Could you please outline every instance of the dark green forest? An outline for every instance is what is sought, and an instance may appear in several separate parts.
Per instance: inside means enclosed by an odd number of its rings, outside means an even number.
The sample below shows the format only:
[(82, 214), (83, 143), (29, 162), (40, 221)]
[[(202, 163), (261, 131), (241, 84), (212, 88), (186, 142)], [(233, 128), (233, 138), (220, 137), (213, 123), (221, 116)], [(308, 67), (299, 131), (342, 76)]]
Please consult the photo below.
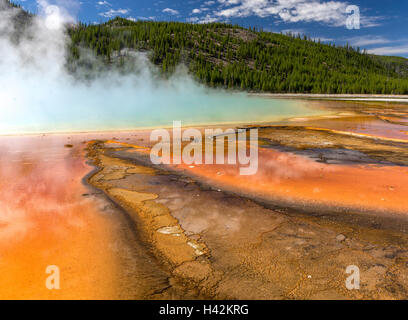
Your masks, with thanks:
[(160, 68), (162, 76), (169, 77), (179, 65), (185, 65), (190, 73), (199, 81), (209, 86), (261, 92), (286, 93), (347, 93), (362, 94), (366, 93), (379, 94), (408, 94), (408, 59), (397, 57), (387, 57), (370, 55), (358, 48), (321, 43), (317, 40), (312, 40), (306, 36), (277, 34), (260, 30), (221, 23), (201, 24), (170, 22), (132, 21), (117, 17), (104, 24), (94, 25), (79, 24), (68, 26), (68, 34), (71, 39), (67, 53), (67, 68), (73, 72), (79, 68), (95, 69), (98, 65), (83, 58), (90, 52), (97, 56), (102, 65), (107, 68), (124, 67), (131, 56), (131, 51), (142, 51), (147, 53), (152, 63)]
[(139, 21), (135, 22), (121, 18), (117, 18), (100, 25), (78, 25), (70, 28), (69, 32), (72, 42), (70, 49), (70, 62), (80, 59), (81, 48), (89, 48), (107, 64), (113, 64), (119, 58), (119, 63), (125, 63), (127, 49), (149, 51), (152, 63), (159, 66), (164, 74), (171, 74), (179, 64), (185, 64), (191, 74), (204, 83), (213, 87), (233, 88), (251, 91), (302, 93), (349, 93), (408, 94), (408, 60), (403, 58), (399, 59), (369, 55), (359, 49), (348, 46), (341, 47), (313, 41), (307, 37), (284, 35), (220, 23), (204, 24), (194, 24), (175, 22), (157, 22)]

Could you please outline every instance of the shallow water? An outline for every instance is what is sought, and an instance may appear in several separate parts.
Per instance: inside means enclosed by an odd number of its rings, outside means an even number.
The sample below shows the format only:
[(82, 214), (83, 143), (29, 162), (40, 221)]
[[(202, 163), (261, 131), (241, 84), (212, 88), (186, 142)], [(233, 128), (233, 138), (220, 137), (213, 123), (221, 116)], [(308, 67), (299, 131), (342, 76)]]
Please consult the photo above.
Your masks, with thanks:
[[(151, 216), (152, 210), (146, 215), (139, 213), (145, 207), (138, 202), (141, 196), (155, 196), (155, 206), (169, 209), (172, 215), (177, 218), (176, 231), (183, 229), (188, 237), (198, 240), (211, 253), (197, 261), (191, 261), (176, 268), (173, 273), (183, 276), (204, 291), (211, 292), (212, 297), (219, 299), (286, 299), (291, 298), (382, 299), (386, 297), (406, 298), (404, 275), (407, 269), (405, 256), (407, 222), (406, 215), (396, 220), (384, 216), (380, 218), (371, 208), (364, 208), (364, 204), (374, 204), (375, 209), (383, 209), (387, 213), (399, 208), (403, 210), (406, 206), (403, 199), (407, 189), (408, 181), (399, 177), (407, 174), (398, 167), (342, 166), (320, 164), (302, 157), (265, 150), (261, 156), (262, 167), (258, 176), (242, 178), (232, 167), (209, 165), (183, 167), (182, 175), (172, 171), (143, 170), (143, 163), (148, 163), (139, 148), (129, 149), (130, 145), (107, 142), (94, 144), (93, 150), (103, 156), (102, 166), (106, 171), (97, 181), (104, 180), (106, 184), (97, 183), (102, 188), (120, 190), (119, 203), (133, 204), (137, 211), (129, 209), (134, 215)], [(256, 203), (248, 199), (248, 193), (260, 191), (258, 200), (264, 200), (271, 196), (282, 195), (286, 188), (290, 190), (284, 197), (291, 198), (298, 209), (318, 200), (327, 200), (324, 210), (313, 210), (319, 218), (313, 219), (314, 215), (295, 213), (291, 207), (279, 206), (269, 210), (264, 201)], [(358, 290), (346, 290), (344, 284), (344, 270), (351, 262), (361, 266), (365, 286)], [(337, 205), (357, 204), (361, 207), (354, 210), (341, 210), (334, 218), (331, 214)], [(150, 232), (173, 229), (173, 221), (162, 221), (161, 229), (151, 228)], [(135, 164), (140, 167), (124, 177), (120, 172)], [(160, 239), (168, 245), (173, 235), (164, 233)], [(206, 184), (197, 183), (199, 174), (206, 177)], [(371, 209), (364, 217), (358, 214), (360, 210)], [(306, 200), (298, 196), (310, 196), (313, 191), (314, 196)], [(163, 250), (163, 245), (155, 242), (155, 247)], [(376, 196), (385, 197), (377, 201)]]
[(303, 125), (342, 131), (346, 132), (366, 134), (378, 137), (397, 139), (408, 140), (408, 127), (405, 125), (395, 124), (391, 125), (391, 124), (376, 118), (370, 117), (352, 117), (348, 118), (343, 118), (309, 121), (303, 123)]
[[(0, 271), (3, 276), (0, 279), (0, 299), (146, 299), (156, 291), (167, 287), (168, 274), (163, 271), (155, 259), (138, 240), (136, 227), (127, 219), (125, 214), (119, 210), (99, 192), (82, 184), (83, 179), (92, 169), (85, 161), (81, 136), (62, 136), (0, 137)], [(60, 273), (60, 290), (49, 290), (46, 286), (46, 280), (49, 275), (46, 271), (47, 266), (58, 266)], [(73, 144), (74, 148), (63, 147), (67, 144)]]
[(197, 165), (193, 167), (185, 165), (179, 165), (186, 172), (198, 177), (210, 185), (242, 194), (249, 194), (255, 197), (293, 207), (323, 211), (353, 210), (357, 212), (396, 213), (407, 215), (408, 201), (405, 196), (408, 192), (408, 168), (399, 166), (353, 165), (339, 165), (318, 163), (306, 157), (272, 150), (260, 150), (259, 157), (259, 166), (257, 174), (252, 176), (239, 176), (237, 166), (223, 165)]
[(85, 92), (73, 92), (68, 101), (57, 102), (48, 108), (49, 102), (43, 104), (41, 99), (32, 101), (30, 108), (22, 108), (12, 112), (1, 110), (2, 121), (0, 125), (0, 133), (8, 134), (55, 132), (74, 132), (116, 130), (156, 127), (171, 127), (174, 121), (182, 121), (183, 125), (230, 123), (267, 122), (276, 121), (296, 116), (308, 116), (331, 113), (330, 111), (317, 108), (313, 105), (304, 101), (273, 99), (255, 96), (249, 96), (243, 93), (228, 93), (221, 91), (208, 92), (202, 89), (191, 94), (169, 89), (148, 95), (139, 90), (128, 90), (121, 94), (117, 92), (102, 91), (92, 97), (90, 101), (85, 99)]
[[(194, 294), (185, 293), (169, 284), (169, 273), (138, 237), (138, 230), (126, 214), (113, 205), (100, 191), (87, 187), (82, 180), (93, 168), (86, 163), (84, 148), (87, 142), (94, 139), (111, 140), (110, 148), (125, 148), (122, 155), (131, 158), (139, 153), (139, 149), (125, 149), (133, 145), (149, 145), (149, 130), (61, 135), (7, 136), (0, 137), (0, 272), (8, 276), (0, 278), (0, 298), (37, 299), (133, 299), (160, 298), (163, 291), (168, 297), (195, 298)], [(325, 212), (344, 207), (349, 214), (364, 211), (371, 215), (397, 213), (405, 218), (407, 214), (408, 170), (406, 166), (394, 165), (394, 157), (385, 165), (367, 155), (367, 164), (353, 163), (353, 157), (342, 163), (322, 163), (306, 155), (278, 149), (271, 145), (260, 148), (259, 169), (255, 176), (245, 177), (237, 175), (237, 167), (209, 165), (190, 166), (182, 165), (183, 175), (189, 175), (207, 183), (215, 190), (231, 191), (240, 195), (236, 209), (239, 215), (249, 213), (243, 225), (262, 223), (251, 221), (254, 206), (246, 198), (259, 198), (296, 208), (311, 207)], [(378, 110), (372, 115), (362, 114), (339, 116), (344, 105), (323, 102), (297, 101), (250, 98), (259, 112), (246, 109), (247, 98), (241, 100), (237, 94), (232, 100), (226, 98), (224, 111), (197, 109), (193, 115), (175, 107), (175, 114), (189, 118), (213, 123), (229, 121), (279, 121), (286, 117), (299, 117), (291, 121), (283, 121), (284, 125), (307, 126), (395, 139), (407, 140), (404, 131), (405, 115), (387, 110), (384, 120), (377, 116)], [(159, 198), (159, 202), (166, 206), (169, 201), (171, 211), (191, 233), (199, 227), (204, 230), (210, 216), (214, 225), (220, 222), (238, 238), (245, 242), (253, 236), (236, 227), (235, 220), (230, 217), (228, 201), (212, 207), (207, 203), (216, 202), (219, 197), (229, 198), (228, 193), (210, 191), (204, 192), (196, 186), (191, 190), (184, 189), (185, 181), (181, 179), (175, 192), (173, 182), (163, 185), (157, 184), (156, 178), (148, 176), (145, 181), (151, 192), (166, 191), (168, 198)], [(109, 129), (117, 127), (123, 129), (130, 123), (140, 123), (141, 128), (149, 122), (171, 127), (170, 114), (157, 114), (157, 118), (139, 118), (134, 110), (128, 110), (127, 119), (112, 120)], [(48, 265), (57, 265), (61, 271), (61, 290), (48, 290), (45, 285)], [(306, 137), (310, 142), (323, 143), (317, 134), (301, 132), (291, 138), (295, 142)], [(142, 182), (138, 175), (117, 182), (121, 187), (131, 189)], [(232, 297), (253, 298), (254, 291), (239, 295), (242, 289), (238, 280), (233, 282), (237, 295)], [(108, 114), (100, 114), (95, 123), (95, 128), (101, 129), (108, 124)], [(213, 252), (225, 258), (220, 266), (230, 265), (231, 251)], [(258, 207), (259, 221), (267, 221), (270, 213), (267, 209)], [(87, 122), (87, 118), (80, 119), (73, 111), (72, 120), (78, 121), (78, 129)], [(327, 138), (337, 143), (342, 140), (333, 133), (327, 132)], [(56, 128), (63, 129), (57, 121), (51, 128), (49, 122), (44, 122), (48, 129)], [(236, 102), (240, 105), (240, 111), (229, 115)], [(163, 175), (160, 181), (173, 181), (171, 176)], [(218, 233), (212, 238), (216, 242), (224, 236)], [(282, 267), (291, 278), (291, 271), (283, 263)], [(389, 141), (389, 147), (396, 147), (395, 141)], [(63, 122), (72, 129), (73, 123)], [(293, 244), (293, 239), (288, 239), (288, 246)], [(265, 247), (265, 252), (270, 252), (271, 247)], [(369, 147), (362, 142), (360, 147)], [(228, 293), (233, 284), (227, 286)], [(218, 116), (211, 119), (213, 112)]]

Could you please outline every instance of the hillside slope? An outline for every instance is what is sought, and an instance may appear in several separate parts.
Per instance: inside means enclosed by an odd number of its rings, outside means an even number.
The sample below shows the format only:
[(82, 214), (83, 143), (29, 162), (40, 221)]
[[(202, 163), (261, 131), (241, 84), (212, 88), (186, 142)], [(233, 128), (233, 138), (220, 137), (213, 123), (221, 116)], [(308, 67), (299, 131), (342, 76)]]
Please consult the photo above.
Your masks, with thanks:
[[(21, 6), (15, 4), (7, 0), (0, 0), (0, 11), (7, 10), (12, 13), (13, 31), (9, 34), (10, 38), (14, 41), (18, 41), (18, 39), (24, 31), (30, 25), (32, 16), (31, 14), (23, 10), (22, 10)], [(10, 31), (10, 26), (5, 25), (1, 27), (9, 28), (8, 31)], [(2, 29), (0, 32), (4, 32)]]
[(403, 77), (408, 78), (408, 59), (402, 57), (394, 56), (385, 56), (371, 55), (371, 58), (375, 61), (383, 65), (385, 68), (390, 69), (394, 71), (399, 75)]
[[(130, 56), (126, 53), (130, 50), (147, 51), (153, 64), (158, 65), (165, 76), (171, 74), (179, 64), (184, 64), (196, 78), (209, 86), (240, 89), (250, 91), (287, 93), (339, 93), (408, 94), (408, 59), (397, 57), (386, 57), (370, 55), (348, 46), (342, 47), (325, 44), (298, 36), (290, 36), (239, 27), (221, 23), (203, 24), (195, 24), (175, 22), (167, 22), (131, 21), (118, 17), (100, 25), (89, 25), (79, 24), (67, 28), (72, 41), (69, 45), (67, 56), (67, 68), (74, 72), (78, 67), (95, 68), (94, 62), (84, 61), (83, 57), (88, 55), (90, 49), (98, 57), (102, 65), (109, 69), (115, 65), (124, 66)], [(19, 30), (28, 26), (31, 15), (17, 8), (21, 11), (16, 21)], [(8, 0), (0, 0), (0, 9), (11, 6)]]
[(72, 39), (71, 54), (78, 60), (81, 46), (90, 48), (107, 63), (112, 63), (113, 54), (125, 48), (151, 51), (151, 62), (160, 66), (164, 73), (171, 73), (180, 62), (186, 64), (192, 74), (205, 83), (211, 86), (242, 89), (253, 91), (304, 93), (351, 93), (408, 94), (408, 77), (407, 72), (408, 60), (403, 58), (387, 59), (362, 53), (352, 47), (337, 47), (312, 41), (309, 39), (253, 30), (220, 23), (206, 24), (193, 24), (173, 22), (151, 22), (141, 21), (135, 22), (120, 18), (116, 18), (104, 24), (88, 26), (80, 25), (69, 30)]

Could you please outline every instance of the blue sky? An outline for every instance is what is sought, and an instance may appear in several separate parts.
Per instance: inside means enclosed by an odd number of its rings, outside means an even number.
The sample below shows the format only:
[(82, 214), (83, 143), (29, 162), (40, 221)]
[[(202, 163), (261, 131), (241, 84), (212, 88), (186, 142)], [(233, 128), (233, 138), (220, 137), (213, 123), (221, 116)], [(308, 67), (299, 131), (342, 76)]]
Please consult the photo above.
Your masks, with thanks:
[[(119, 16), (127, 18), (160, 21), (167, 20), (200, 23), (216, 21), (225, 22), (247, 26), (253, 26), (274, 32), (289, 32), (306, 34), (313, 38), (319, 38), (327, 42), (334, 42), (340, 44), (348, 43), (354, 46), (365, 48), (372, 53), (386, 55), (395, 55), (408, 57), (408, 0), (353, 0), (347, 1), (337, 0), (187, 0), (31, 0), (13, 0), (32, 12), (37, 12), (37, 2), (43, 1), (65, 7), (77, 20), (88, 23), (96, 23), (105, 21), (112, 17)], [(347, 19), (356, 18), (356, 5), (361, 18), (352, 21), (359, 21), (359, 29), (357, 24), (352, 24), (353, 30), (347, 23)]]

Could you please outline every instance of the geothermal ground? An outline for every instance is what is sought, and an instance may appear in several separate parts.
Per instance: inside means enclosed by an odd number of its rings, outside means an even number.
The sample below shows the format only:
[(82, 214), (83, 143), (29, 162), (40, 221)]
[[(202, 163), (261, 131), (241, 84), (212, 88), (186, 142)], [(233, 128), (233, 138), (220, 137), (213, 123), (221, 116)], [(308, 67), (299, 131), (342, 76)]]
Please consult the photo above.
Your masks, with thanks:
[[(315, 102), (333, 111), (331, 115), (290, 119), (276, 123), (259, 124), (259, 169), (255, 176), (240, 176), (236, 165), (183, 165), (153, 166), (149, 159), (151, 144), (148, 130), (127, 132), (7, 137), (0, 138), (0, 201), (2, 212), (0, 223), (0, 270), (4, 276), (0, 281), (0, 298), (55, 299), (196, 299), (406, 299), (408, 295), (408, 125), (408, 106), (395, 104), (330, 103)], [(45, 285), (48, 265), (59, 266), (61, 274), (61, 289), (49, 291)], [(351, 265), (360, 267), (360, 290), (348, 290), (345, 284), (346, 268)]]

